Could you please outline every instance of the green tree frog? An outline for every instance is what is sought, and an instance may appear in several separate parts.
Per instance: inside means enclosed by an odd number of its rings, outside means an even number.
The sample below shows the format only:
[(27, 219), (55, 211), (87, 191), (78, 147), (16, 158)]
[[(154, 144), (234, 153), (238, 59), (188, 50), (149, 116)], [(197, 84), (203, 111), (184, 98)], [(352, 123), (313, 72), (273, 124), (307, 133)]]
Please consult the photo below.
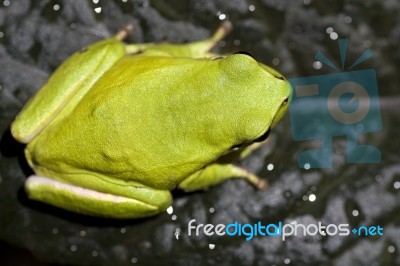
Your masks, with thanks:
[(286, 112), (291, 95), (291, 87), (279, 73), (246, 54), (219, 55), (209, 52), (229, 31), (230, 25), (227, 21), (208, 39), (181, 45), (164, 43), (126, 44), (121, 42), (128, 33), (128, 28), (119, 32), (116, 36), (93, 44), (69, 57), (52, 75), (44, 85), (28, 102), (12, 123), (11, 132), (15, 139), (26, 144), (25, 155), (35, 174), (29, 177), (25, 183), (25, 190), (30, 198), (83, 214), (115, 218), (136, 218), (152, 216), (166, 210), (173, 200), (170, 191), (177, 187), (187, 191), (202, 189), (234, 177), (243, 177), (259, 188), (265, 187), (266, 182), (245, 170), (232, 164), (221, 164), (216, 160), (237, 147), (264, 140)]

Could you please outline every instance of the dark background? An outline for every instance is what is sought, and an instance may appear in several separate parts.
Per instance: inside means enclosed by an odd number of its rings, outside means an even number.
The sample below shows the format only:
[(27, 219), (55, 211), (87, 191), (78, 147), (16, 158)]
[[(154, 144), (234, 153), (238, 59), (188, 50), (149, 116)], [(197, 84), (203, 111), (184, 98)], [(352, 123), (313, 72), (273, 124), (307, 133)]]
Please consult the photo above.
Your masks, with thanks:
[[(305, 0), (301, 1), (278, 0), (184, 1), (141, 0), (113, 1), (52, 1), (6, 0), (0, 2), (0, 132), (1, 136), (0, 185), (0, 265), (44, 265), (53, 264), (88, 265), (288, 265), (400, 265), (399, 189), (394, 186), (400, 182), (399, 147), (399, 78), (400, 2), (396, 0), (334, 1)], [(275, 68), (289, 78), (336, 72), (328, 67), (315, 68), (314, 56), (319, 50), (339, 65), (340, 57), (337, 43), (327, 31), (329, 27), (341, 38), (349, 39), (348, 59), (351, 63), (369, 47), (375, 55), (355, 69), (375, 69), (377, 73), (383, 123), (383, 131), (366, 135), (362, 140), (379, 148), (382, 154), (382, 162), (378, 164), (346, 164), (345, 157), (346, 138), (340, 137), (334, 138), (334, 168), (306, 170), (297, 167), (297, 153), (313, 147), (313, 143), (292, 141), (289, 116), (272, 132), (269, 144), (238, 164), (269, 180), (269, 191), (256, 191), (243, 180), (232, 180), (202, 192), (186, 194), (176, 190), (173, 215), (163, 213), (153, 218), (130, 221), (117, 221), (93, 218), (73, 214), (52, 207), (27, 200), (21, 188), (29, 170), (23, 160), (23, 146), (13, 141), (9, 133), (9, 126), (16, 114), (27, 100), (46, 80), (52, 71), (72, 53), (86, 45), (110, 36), (130, 22), (135, 26), (134, 34), (128, 37), (127, 42), (156, 42), (165, 40), (174, 43), (179, 43), (207, 38), (218, 26), (224, 13), (234, 25), (233, 32), (216, 48), (218, 52), (227, 53), (246, 50), (258, 60)], [(367, 225), (380, 225), (384, 227), (384, 237), (292, 237), (283, 242), (275, 237), (256, 237), (248, 242), (242, 237), (188, 237), (187, 222), (195, 218), (198, 223), (269, 223), (296, 221), (300, 223), (348, 223), (352, 226)], [(272, 171), (267, 170), (268, 163), (275, 165)], [(308, 200), (311, 193), (317, 197), (315, 201)], [(180, 230), (179, 240), (174, 236)], [(101, 6), (101, 13), (94, 12)], [(215, 244), (214, 250), (208, 244)]]

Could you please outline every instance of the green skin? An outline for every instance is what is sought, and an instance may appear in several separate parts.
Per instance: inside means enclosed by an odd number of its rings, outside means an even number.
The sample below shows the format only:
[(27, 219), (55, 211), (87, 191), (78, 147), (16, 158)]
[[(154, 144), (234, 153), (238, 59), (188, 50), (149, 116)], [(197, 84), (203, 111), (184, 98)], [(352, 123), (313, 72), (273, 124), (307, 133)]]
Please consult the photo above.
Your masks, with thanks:
[(25, 183), (25, 190), (30, 198), (44, 202), (72, 211), (90, 215), (115, 218), (137, 218), (151, 216), (163, 211), (171, 205), (172, 199), (170, 191), (177, 186), (187, 191), (203, 189), (229, 178), (238, 177), (245, 178), (258, 187), (265, 187), (265, 182), (247, 171), (231, 164), (221, 164), (214, 162), (220, 157), (230, 152), (232, 147), (241, 144), (250, 144), (276, 125), (287, 110), (292, 90), (280, 74), (247, 55), (239, 54), (217, 57), (208, 51), (226, 34), (221, 27), (210, 39), (183, 45), (153, 44), (124, 45), (121, 41), (123, 33), (113, 38), (98, 42), (71, 56), (58, 68), (47, 82), (26, 105), (13, 122), (11, 129), (13, 136), (20, 142), (27, 143), (25, 154), (28, 162), (35, 172)]

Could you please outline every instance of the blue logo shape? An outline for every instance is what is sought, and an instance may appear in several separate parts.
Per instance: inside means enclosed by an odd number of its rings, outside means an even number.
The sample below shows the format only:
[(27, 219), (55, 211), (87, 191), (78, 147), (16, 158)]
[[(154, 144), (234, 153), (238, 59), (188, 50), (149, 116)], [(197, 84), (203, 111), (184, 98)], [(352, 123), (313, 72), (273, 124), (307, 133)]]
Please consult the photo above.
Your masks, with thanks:
[[(290, 110), (293, 140), (299, 141), (320, 140), (320, 148), (301, 152), (298, 158), (298, 164), (300, 168), (332, 168), (333, 153), (332, 148), (332, 138), (336, 136), (347, 136), (347, 163), (379, 163), (381, 159), (381, 153), (376, 147), (359, 143), (360, 134), (382, 130), (382, 122), (379, 103), (376, 73), (372, 68), (367, 70), (350, 71), (314, 76), (288, 79), (294, 89)], [(339, 44), (343, 71), (345, 65), (347, 40), (340, 39)], [(333, 69), (337, 69), (336, 65), (318, 51), (315, 58)], [(351, 69), (372, 56), (372, 52), (367, 50), (348, 68)]]

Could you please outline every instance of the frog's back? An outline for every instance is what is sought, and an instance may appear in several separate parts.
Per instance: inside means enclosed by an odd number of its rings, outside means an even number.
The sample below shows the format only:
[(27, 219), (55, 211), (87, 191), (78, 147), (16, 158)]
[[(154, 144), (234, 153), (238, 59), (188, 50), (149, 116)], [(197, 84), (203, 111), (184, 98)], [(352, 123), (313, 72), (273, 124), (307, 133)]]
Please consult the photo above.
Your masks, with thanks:
[[(212, 110), (212, 92), (204, 92), (196, 93), (196, 88), (187, 88), (182, 82), (182, 76), (198, 79), (205, 79), (210, 66), (202, 68), (191, 69), (191, 65), (171, 64), (169, 58), (161, 58), (157, 61), (150, 58), (126, 57), (107, 72), (85, 96), (69, 116), (53, 121), (28, 147), (33, 163), (48, 167), (55, 171), (86, 172), (100, 173), (125, 180), (131, 180), (161, 189), (172, 188), (189, 174), (199, 169), (213, 160), (226, 150), (226, 145), (204, 145), (209, 129), (203, 115), (196, 113), (196, 108), (189, 112), (186, 109), (192, 105), (209, 104)], [(192, 132), (196, 127), (198, 132)], [(205, 82), (214, 82), (212, 79)]]

